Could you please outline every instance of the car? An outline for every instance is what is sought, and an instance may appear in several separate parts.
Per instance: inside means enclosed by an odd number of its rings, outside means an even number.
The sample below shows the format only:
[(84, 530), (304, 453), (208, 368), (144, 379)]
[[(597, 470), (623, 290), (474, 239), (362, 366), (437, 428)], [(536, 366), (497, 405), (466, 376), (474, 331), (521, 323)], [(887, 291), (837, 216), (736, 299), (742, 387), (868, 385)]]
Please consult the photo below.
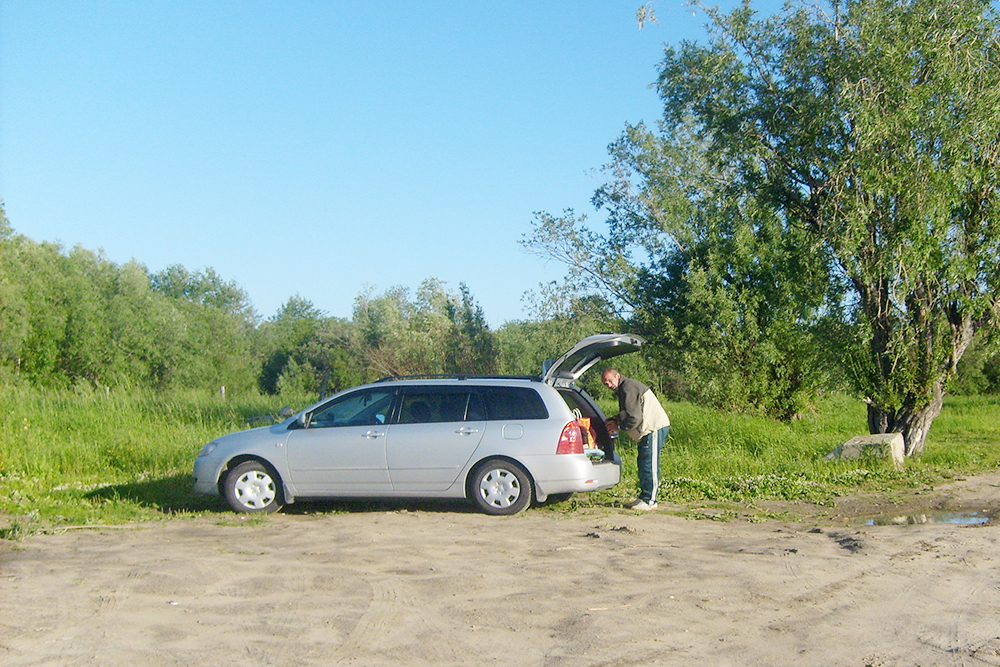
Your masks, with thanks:
[(392, 377), (339, 392), (274, 425), (227, 434), (210, 442), (198, 453), (194, 466), (195, 492), (224, 497), (232, 509), (241, 513), (267, 513), (297, 501), (354, 498), (466, 498), (487, 515), (513, 515), (534, 503), (569, 497), (574, 493), (611, 488), (620, 481), (621, 460), (597, 402), (573, 382), (599, 361), (639, 350), (645, 340), (632, 334), (598, 334), (581, 340), (555, 362), (546, 362), (539, 376), (481, 376), (473, 375)]

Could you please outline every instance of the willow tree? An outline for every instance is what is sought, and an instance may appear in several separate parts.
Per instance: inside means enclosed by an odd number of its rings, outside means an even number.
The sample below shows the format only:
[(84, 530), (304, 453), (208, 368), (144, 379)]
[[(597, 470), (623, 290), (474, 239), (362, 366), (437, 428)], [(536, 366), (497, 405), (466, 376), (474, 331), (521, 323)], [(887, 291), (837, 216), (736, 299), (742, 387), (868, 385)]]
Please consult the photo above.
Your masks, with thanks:
[(412, 301), (409, 289), (401, 286), (392, 287), (379, 296), (370, 289), (358, 295), (355, 300), (353, 321), (358, 330), (361, 347), (358, 353), (368, 368), (379, 375), (401, 375), (451, 373), (487, 373), (495, 371), (498, 351), (494, 334), (489, 330), (484, 312), (463, 282), (459, 294), (447, 289), (445, 282), (432, 277), (421, 282)]
[[(700, 290), (739, 316), (728, 320), (711, 318), (702, 329), (720, 331), (718, 341), (729, 344), (740, 326), (745, 340), (760, 321), (746, 317), (752, 304), (793, 306), (775, 311), (788, 323), (829, 323), (843, 344), (838, 362), (867, 406), (869, 431), (903, 433), (908, 455), (919, 455), (961, 357), (977, 332), (985, 340), (995, 337), (1000, 309), (1000, 230), (997, 217), (1000, 176), (1000, 23), (990, 0), (835, 0), (828, 4), (789, 2), (777, 16), (759, 18), (748, 1), (729, 15), (695, 2), (709, 17), (709, 40), (666, 48), (656, 85), (665, 110), (656, 132), (633, 126), (613, 149), (612, 178), (595, 200), (611, 210), (604, 254), (582, 271), (579, 253), (569, 259), (576, 272), (644, 316), (682, 322), (699, 275), (719, 278)], [(581, 226), (561, 227), (544, 218), (531, 242), (548, 249), (551, 257), (584, 248)], [(644, 249), (645, 262), (632, 264), (641, 279), (624, 278), (617, 259), (629, 257), (629, 247)], [(821, 304), (796, 291), (796, 281), (823, 296)], [(642, 300), (660, 284), (681, 288), (660, 290), (661, 298)], [(733, 268), (756, 279), (740, 280)]]
[(666, 53), (658, 83), (668, 124), (693, 120), (714, 164), (738, 175), (748, 194), (773, 207), (792, 229), (804, 230), (830, 253), (832, 274), (848, 286), (851, 340), (844, 358), (855, 387), (867, 402), (870, 432), (902, 432), (909, 456), (921, 454), (929, 427), (941, 409), (944, 392), (976, 330), (994, 330), (1000, 310), (1000, 228), (997, 224), (1000, 163), (1000, 23), (989, 0), (849, 0), (822, 8), (787, 5), (782, 15), (757, 21), (748, 4), (727, 16), (711, 10), (715, 39), (707, 46), (689, 44)]

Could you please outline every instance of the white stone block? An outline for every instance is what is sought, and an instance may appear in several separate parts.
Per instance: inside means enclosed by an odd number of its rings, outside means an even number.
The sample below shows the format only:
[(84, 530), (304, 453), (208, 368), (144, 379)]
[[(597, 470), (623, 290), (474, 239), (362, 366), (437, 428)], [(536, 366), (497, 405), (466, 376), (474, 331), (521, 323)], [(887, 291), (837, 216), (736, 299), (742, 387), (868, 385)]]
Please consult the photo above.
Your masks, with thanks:
[(839, 446), (825, 456), (825, 460), (854, 459), (864, 456), (873, 456), (892, 459), (893, 464), (898, 468), (903, 467), (904, 463), (905, 442), (902, 433), (886, 433), (863, 436), (858, 436)]

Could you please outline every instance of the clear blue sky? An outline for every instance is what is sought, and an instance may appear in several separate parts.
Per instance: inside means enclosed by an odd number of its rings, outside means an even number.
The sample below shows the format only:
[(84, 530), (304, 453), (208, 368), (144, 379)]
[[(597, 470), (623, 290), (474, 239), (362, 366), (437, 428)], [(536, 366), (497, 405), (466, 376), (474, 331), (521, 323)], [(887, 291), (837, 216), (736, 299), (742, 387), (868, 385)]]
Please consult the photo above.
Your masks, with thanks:
[(703, 38), (705, 17), (676, 2), (654, 2), (659, 22), (638, 31), (635, 14), (641, 0), (348, 2), (133, 0), (0, 0), (0, 194), (14, 230), (33, 239), (103, 251), (116, 264), (135, 259), (154, 272), (176, 263), (196, 271), (208, 267), (243, 287), (263, 318), (297, 293), (331, 316), (350, 317), (355, 296), (365, 288), (416, 287), (427, 277), (440, 278), (453, 292), (465, 281), (492, 326), (525, 316), (522, 294), (563, 275), (563, 268), (527, 254), (517, 242), (530, 231), (535, 211), (588, 213), (607, 149), (629, 122), (656, 122), (662, 106), (651, 88), (664, 44)]

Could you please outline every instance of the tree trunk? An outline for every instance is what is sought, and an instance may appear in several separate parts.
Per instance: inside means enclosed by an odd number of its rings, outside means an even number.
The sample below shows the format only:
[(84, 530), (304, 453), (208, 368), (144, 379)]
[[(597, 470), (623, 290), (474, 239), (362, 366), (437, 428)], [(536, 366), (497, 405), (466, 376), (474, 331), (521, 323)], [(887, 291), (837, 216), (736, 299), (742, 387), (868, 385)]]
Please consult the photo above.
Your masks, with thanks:
[(895, 411), (891, 411), (879, 408), (872, 403), (868, 402), (867, 414), (869, 433), (874, 435), (875, 434), (887, 433), (892, 432), (895, 420)]
[(905, 456), (910, 457), (922, 455), (927, 434), (933, 421), (942, 411), (944, 393), (942, 388), (936, 387), (931, 401), (925, 406), (918, 408), (913, 408), (909, 396), (898, 412), (896, 418), (895, 431), (903, 433), (905, 444)]
[[(946, 383), (956, 374), (958, 363), (971, 343), (975, 332), (974, 322), (969, 314), (953, 304), (945, 311), (951, 328), (948, 354), (943, 363), (934, 367), (932, 345), (935, 340), (933, 327), (921, 317), (920, 309), (915, 307), (910, 310), (918, 315), (914, 320), (923, 327), (919, 337), (923, 342), (920, 370), (926, 381), (916, 386), (928, 387), (929, 397), (921, 391), (907, 393), (899, 407), (890, 409), (877, 407), (871, 402), (868, 406), (868, 427), (871, 434), (899, 432), (904, 436), (906, 457), (922, 455), (927, 434), (933, 421), (941, 413)], [(884, 336), (878, 322), (873, 322), (874, 335), (870, 345), (871, 358), (875, 364), (889, 359), (886, 353), (888, 337)], [(889, 381), (892, 367), (880, 369), (883, 381)]]
[(898, 432), (904, 436), (905, 446), (905, 456), (910, 457), (922, 455), (927, 434), (934, 420), (942, 411), (944, 392), (944, 380), (935, 384), (931, 400), (925, 405), (917, 407), (916, 396), (908, 395), (900, 408), (895, 411), (884, 410), (868, 404), (868, 418), (869, 432), (873, 434)]

